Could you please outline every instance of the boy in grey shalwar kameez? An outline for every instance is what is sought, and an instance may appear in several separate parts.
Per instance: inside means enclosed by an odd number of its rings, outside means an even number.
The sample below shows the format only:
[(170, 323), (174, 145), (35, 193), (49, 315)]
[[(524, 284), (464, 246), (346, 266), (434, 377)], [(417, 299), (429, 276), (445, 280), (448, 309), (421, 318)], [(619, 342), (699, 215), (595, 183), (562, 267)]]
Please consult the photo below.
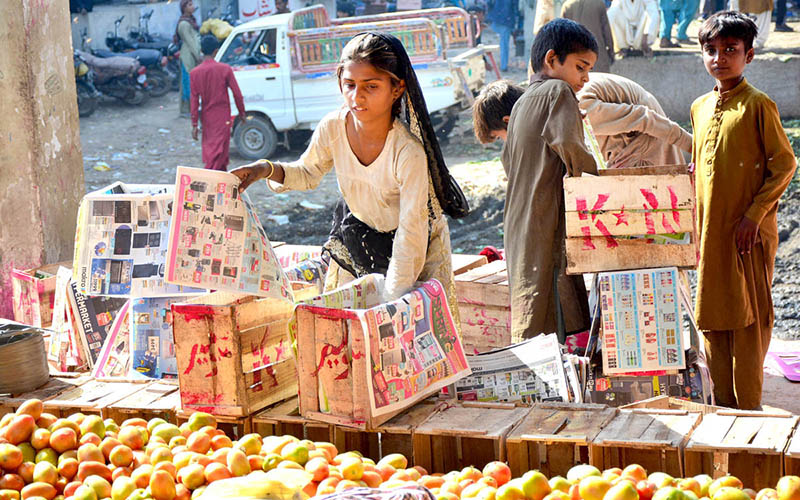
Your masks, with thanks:
[(565, 229), (563, 175), (578, 176), (583, 172), (596, 173), (596, 165), (584, 142), (582, 120), (575, 94), (588, 79), (588, 74), (597, 59), (597, 42), (584, 26), (566, 19), (556, 19), (543, 27), (538, 33), (532, 48), (531, 65), (535, 74), (528, 89), (515, 105), (509, 119), (507, 140), (501, 157), (508, 179), (504, 219), (504, 239), (511, 295), (512, 341), (516, 342), (543, 333), (571, 333), (585, 330), (590, 326), (586, 289), (581, 276), (566, 276), (564, 247)]

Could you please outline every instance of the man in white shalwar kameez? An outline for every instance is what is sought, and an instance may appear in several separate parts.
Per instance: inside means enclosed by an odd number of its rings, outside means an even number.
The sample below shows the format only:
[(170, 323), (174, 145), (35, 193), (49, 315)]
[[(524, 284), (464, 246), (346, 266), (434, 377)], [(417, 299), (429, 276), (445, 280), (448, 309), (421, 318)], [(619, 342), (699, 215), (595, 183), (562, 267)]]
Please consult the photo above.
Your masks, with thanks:
[(658, 6), (655, 0), (613, 0), (612, 4), (607, 13), (615, 42), (617, 52), (625, 52), (631, 50), (642, 50), (646, 56), (651, 54), (650, 45), (657, 37), (660, 18)]

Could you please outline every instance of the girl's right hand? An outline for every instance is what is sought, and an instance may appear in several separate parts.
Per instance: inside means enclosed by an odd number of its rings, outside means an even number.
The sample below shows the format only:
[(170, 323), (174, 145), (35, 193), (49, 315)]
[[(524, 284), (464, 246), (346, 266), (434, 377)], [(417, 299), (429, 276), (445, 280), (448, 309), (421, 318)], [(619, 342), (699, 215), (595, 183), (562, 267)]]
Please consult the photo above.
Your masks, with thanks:
[(244, 190), (256, 181), (266, 177), (270, 170), (264, 168), (268, 166), (266, 160), (259, 160), (257, 161), (237, 168), (229, 172), (235, 175), (240, 179), (239, 192), (244, 192)]

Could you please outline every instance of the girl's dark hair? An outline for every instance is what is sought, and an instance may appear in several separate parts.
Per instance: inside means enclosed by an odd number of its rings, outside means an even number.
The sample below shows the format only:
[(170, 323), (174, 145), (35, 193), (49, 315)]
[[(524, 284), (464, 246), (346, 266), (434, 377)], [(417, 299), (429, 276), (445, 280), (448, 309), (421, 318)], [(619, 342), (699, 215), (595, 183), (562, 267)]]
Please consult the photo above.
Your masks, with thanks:
[(753, 47), (753, 42), (757, 35), (758, 31), (756, 24), (745, 14), (735, 11), (722, 11), (716, 13), (708, 18), (702, 25), (698, 33), (698, 39), (701, 47), (706, 43), (720, 37), (729, 37), (741, 40), (745, 46), (745, 51), (749, 51)]
[(477, 96), (473, 105), (473, 127), (476, 138), (483, 144), (492, 142), (492, 131), (507, 129), (507, 125), (503, 118), (510, 115), (515, 103), (524, 94), (524, 89), (509, 80), (499, 80), (491, 83), (483, 88)]
[(563, 64), (569, 54), (586, 51), (598, 52), (598, 45), (592, 33), (582, 25), (566, 18), (558, 18), (544, 25), (535, 36), (531, 51), (531, 65), (534, 72), (538, 73), (542, 68), (545, 56), (549, 50), (554, 50), (558, 57), (559, 61)]
[[(402, 80), (406, 80), (406, 69), (389, 43), (382, 38), (372, 33), (362, 33), (352, 38), (345, 46), (340, 57), (336, 72), (341, 87), (341, 79), (345, 64), (352, 62), (360, 62), (367, 63), (380, 70), (389, 74), (393, 85), (397, 85)], [(402, 93), (394, 102), (392, 108), (392, 117), (396, 118), (400, 115), (402, 100)]]

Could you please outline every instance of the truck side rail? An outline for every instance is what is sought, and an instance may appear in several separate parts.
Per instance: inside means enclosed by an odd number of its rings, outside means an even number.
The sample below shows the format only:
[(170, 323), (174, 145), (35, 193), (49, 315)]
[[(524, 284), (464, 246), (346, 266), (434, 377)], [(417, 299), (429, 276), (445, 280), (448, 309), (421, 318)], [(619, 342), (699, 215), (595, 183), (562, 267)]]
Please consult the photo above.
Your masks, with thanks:
[(321, 3), (307, 7), (292, 11), (289, 23), (290, 30), (297, 30), (328, 27), (332, 24), (329, 18), (327, 10)]
[(446, 38), (445, 48), (474, 47), (476, 38), (480, 35), (480, 28), (479, 23), (475, 22), (470, 14), (463, 9), (455, 7), (437, 8), (395, 12), (371, 15), (332, 19), (328, 21), (331, 25), (341, 25), (359, 23), (419, 18), (427, 18), (443, 28)]
[(303, 73), (329, 72), (334, 70), (344, 47), (352, 37), (365, 31), (376, 31), (392, 34), (401, 40), (413, 64), (433, 62), (442, 56), (442, 46), (438, 27), (429, 19), (417, 18), (366, 23), (348, 24), (290, 31), (288, 34), (292, 48), (292, 56), (295, 69)]

